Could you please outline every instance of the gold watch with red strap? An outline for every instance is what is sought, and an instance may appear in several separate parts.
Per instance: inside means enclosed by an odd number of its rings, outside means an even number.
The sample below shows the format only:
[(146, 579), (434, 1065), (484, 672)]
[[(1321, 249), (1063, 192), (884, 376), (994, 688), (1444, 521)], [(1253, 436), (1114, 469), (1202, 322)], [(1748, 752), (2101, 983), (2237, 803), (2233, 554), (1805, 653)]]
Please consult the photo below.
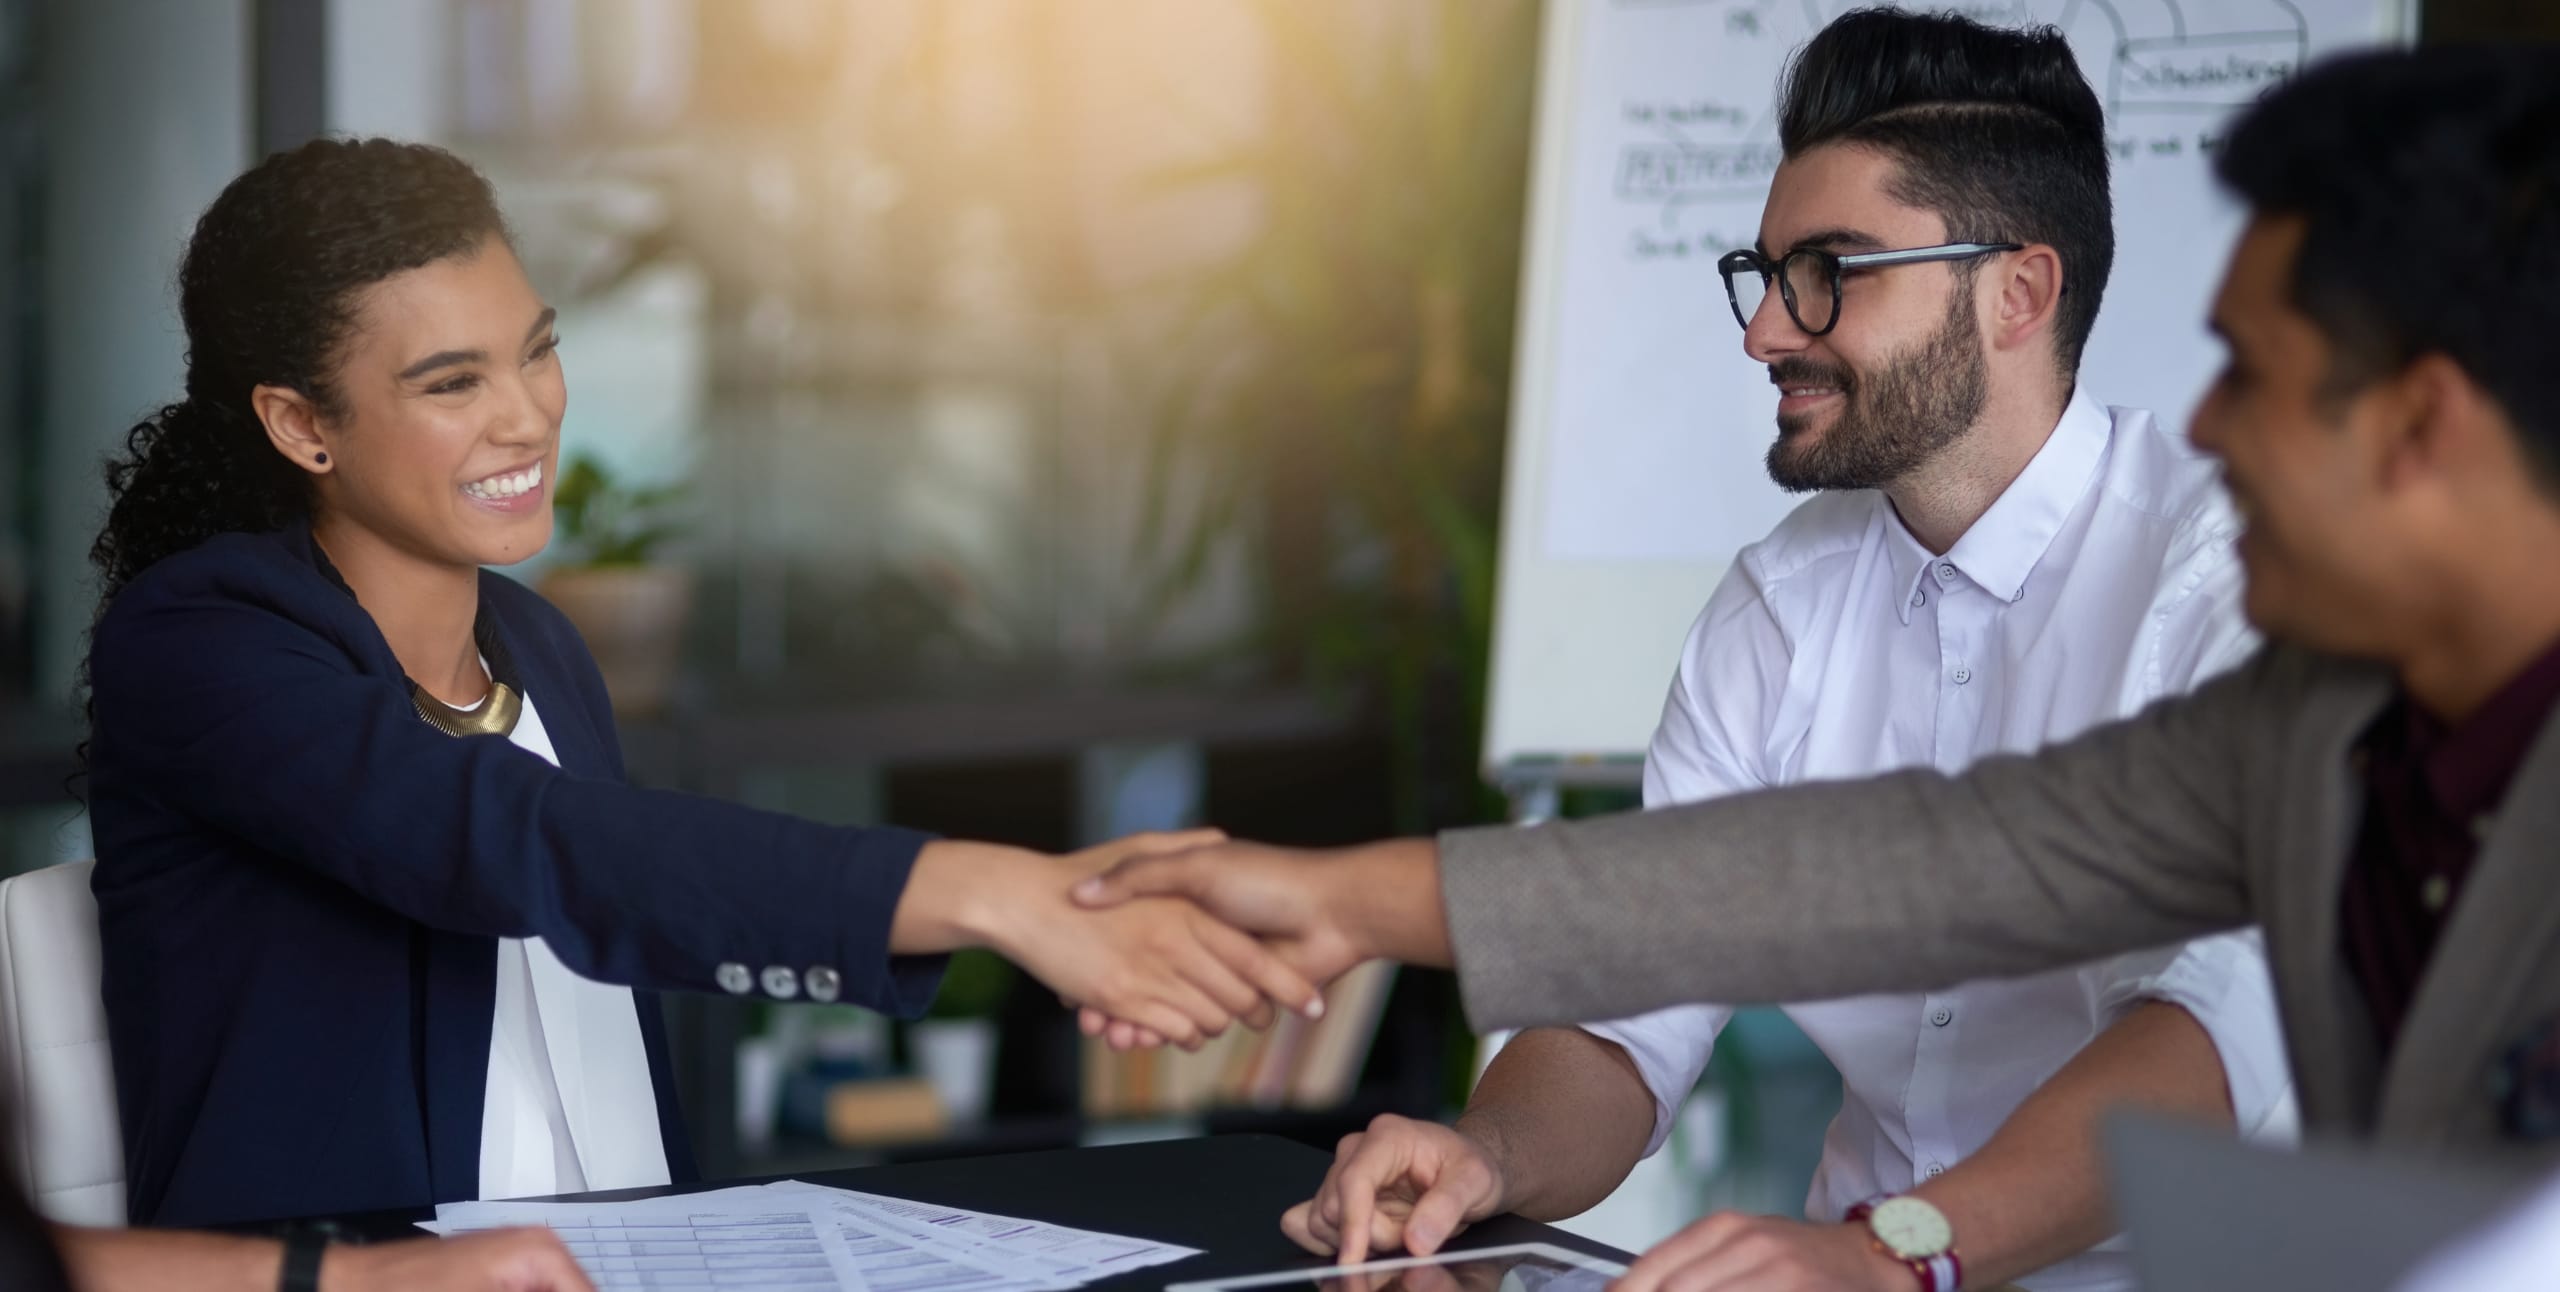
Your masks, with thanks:
[(1924, 1292), (1960, 1292), (1963, 1270), (1955, 1248), (1952, 1227), (1943, 1213), (1927, 1201), (1907, 1195), (1881, 1195), (1850, 1208), (1844, 1220), (1866, 1225), (1872, 1243), (1878, 1251), (1911, 1267)]

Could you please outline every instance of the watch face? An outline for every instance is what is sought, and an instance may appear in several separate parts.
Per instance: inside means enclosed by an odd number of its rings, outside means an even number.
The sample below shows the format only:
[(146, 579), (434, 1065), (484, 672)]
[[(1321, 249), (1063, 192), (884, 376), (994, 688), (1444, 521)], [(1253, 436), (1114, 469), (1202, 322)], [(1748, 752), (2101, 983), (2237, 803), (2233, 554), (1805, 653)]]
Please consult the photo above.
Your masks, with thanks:
[(1875, 1237), (1897, 1256), (1907, 1260), (1923, 1260), (1943, 1254), (1952, 1246), (1952, 1229), (1941, 1212), (1929, 1203), (1915, 1197), (1897, 1196), (1878, 1204), (1869, 1215), (1869, 1226)]

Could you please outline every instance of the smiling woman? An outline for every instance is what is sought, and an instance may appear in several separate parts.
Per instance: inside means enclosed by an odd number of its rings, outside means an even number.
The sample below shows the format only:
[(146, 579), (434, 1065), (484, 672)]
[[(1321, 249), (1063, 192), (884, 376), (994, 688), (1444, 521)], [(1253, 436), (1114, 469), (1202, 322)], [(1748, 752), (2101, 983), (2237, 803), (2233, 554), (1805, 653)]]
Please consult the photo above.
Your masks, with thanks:
[(91, 773), (105, 988), (135, 1222), (206, 1223), (662, 1183), (690, 1172), (653, 990), (717, 991), (921, 1012), (940, 974), (936, 953), (982, 944), (1010, 954), (1058, 991), (1187, 1043), (1315, 992), (1253, 941), (1180, 902), (1097, 918), (1067, 904), (1071, 881), (1126, 854), (1193, 840), (1140, 837), (1067, 858), (812, 822), (624, 784), (610, 707), (593, 661), (566, 620), (534, 594), (483, 567), (521, 561), (545, 546), (567, 389), (552, 316), (519, 265), (485, 180), (442, 150), (373, 139), (316, 142), (271, 158), (228, 186), (197, 225), (179, 279), (189, 352), (186, 397), (137, 426), (108, 474), (114, 504), (93, 552), (106, 590), (90, 653)]

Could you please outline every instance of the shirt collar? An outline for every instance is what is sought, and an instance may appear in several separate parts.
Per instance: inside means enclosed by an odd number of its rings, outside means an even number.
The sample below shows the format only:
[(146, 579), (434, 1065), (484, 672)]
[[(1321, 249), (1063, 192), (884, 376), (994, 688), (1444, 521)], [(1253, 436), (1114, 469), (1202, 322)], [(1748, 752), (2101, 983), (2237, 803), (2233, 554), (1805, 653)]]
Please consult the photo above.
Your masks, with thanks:
[(1875, 496), (1876, 518), (1884, 533), (1884, 546), (1893, 576), (1890, 586), (1899, 591), (1896, 612), (1905, 626), (1909, 625), (1914, 610), (1932, 582), (1926, 574), (1937, 558), (1926, 550), (1901, 522), (1889, 500), (1879, 491)]
[(2408, 718), (2407, 748), (2417, 760), (2437, 805), (2453, 820), (2466, 822), (2495, 810), (2560, 700), (2560, 643), (2555, 643), (2459, 724), (2447, 725), (2413, 702), (2405, 705)]
[(1890, 503), (1879, 497), (1894, 539), (1886, 544), (1900, 596), (1897, 612), (1906, 625), (1917, 600), (1935, 580), (1928, 575), (1933, 566), (1946, 563), (1991, 593), (2012, 602), (2023, 598), (2028, 577), (2091, 487), (2111, 434), (2113, 419), (2105, 407), (2076, 386), (2059, 422), (2030, 462), (1944, 556), (1933, 558), (1891, 513)]

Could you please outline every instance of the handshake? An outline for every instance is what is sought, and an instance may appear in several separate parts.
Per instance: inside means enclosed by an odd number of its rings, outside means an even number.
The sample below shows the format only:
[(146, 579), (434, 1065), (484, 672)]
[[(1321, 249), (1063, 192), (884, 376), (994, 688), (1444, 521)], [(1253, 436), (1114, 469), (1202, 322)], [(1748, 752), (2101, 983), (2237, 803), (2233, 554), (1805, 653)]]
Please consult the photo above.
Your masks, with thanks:
[(1193, 1050), (1237, 1023), (1264, 1028), (1285, 1008), (1314, 1018), (1323, 1012), (1322, 987), (1364, 960), (1385, 957), (1427, 964), (1447, 964), (1446, 936), (1441, 927), (1435, 849), (1427, 840), (1390, 843), (1332, 852), (1302, 852), (1232, 841), (1216, 830), (1136, 835), (1059, 858), (982, 844), (938, 841), (919, 856), (892, 929), (893, 948), (908, 952), (984, 944), (1014, 960), (1078, 1009), (1084, 1030), (1122, 1049), (1169, 1044)]

